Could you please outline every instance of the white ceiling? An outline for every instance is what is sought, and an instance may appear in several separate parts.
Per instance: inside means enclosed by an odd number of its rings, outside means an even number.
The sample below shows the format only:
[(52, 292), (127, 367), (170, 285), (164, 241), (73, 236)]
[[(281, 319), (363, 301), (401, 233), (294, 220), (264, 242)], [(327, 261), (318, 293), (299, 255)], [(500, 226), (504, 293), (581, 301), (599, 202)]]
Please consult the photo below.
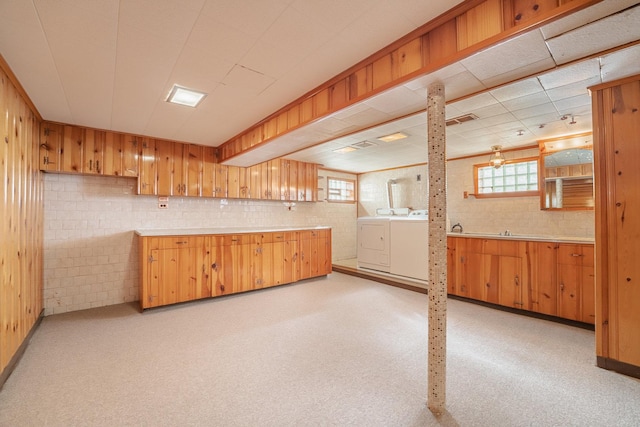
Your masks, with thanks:
[[(454, 6), (460, 1), (388, 0), (132, 0), (4, 0), (0, 2), (0, 50), (45, 120), (61, 122), (217, 146), (335, 75)], [(447, 119), (471, 112), (480, 119), (447, 128), (448, 157), (455, 157), (486, 152), (491, 145), (500, 144), (507, 148), (534, 144), (536, 139), (591, 130), (590, 99), (585, 87), (640, 72), (640, 46), (578, 62), (573, 61), (640, 39), (640, 7), (632, 0), (606, 0), (587, 9), (479, 53), (429, 75), (424, 76), (331, 115), (236, 159), (243, 166), (304, 149), (286, 157), (321, 163), (330, 168), (361, 172), (424, 162), (426, 158), (426, 87), (437, 79), (444, 82), (448, 101), (479, 93), (475, 96), (447, 104)], [(168, 104), (163, 101), (174, 83), (210, 93), (198, 109)], [(411, 137), (395, 143), (382, 143), (374, 138), (402, 129)], [(366, 140), (378, 144), (343, 155), (332, 150)], [(401, 121), (375, 126), (405, 116)]]

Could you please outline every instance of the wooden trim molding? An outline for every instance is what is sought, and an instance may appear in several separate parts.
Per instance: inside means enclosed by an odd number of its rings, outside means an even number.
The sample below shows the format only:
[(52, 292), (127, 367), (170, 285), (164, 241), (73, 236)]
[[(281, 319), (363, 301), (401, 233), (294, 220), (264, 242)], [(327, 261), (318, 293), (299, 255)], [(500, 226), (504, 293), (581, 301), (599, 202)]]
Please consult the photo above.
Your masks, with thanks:
[(619, 373), (640, 379), (640, 367), (605, 357), (597, 356), (597, 366), (604, 369), (615, 371)]
[(402, 83), (437, 70), (496, 44), (597, 3), (603, 0), (546, 0), (538, 2), (531, 10), (523, 10), (529, 3), (515, 0), (467, 0), (312, 90), (221, 145), (218, 153), (220, 162), (224, 162), (269, 142), (278, 137)]

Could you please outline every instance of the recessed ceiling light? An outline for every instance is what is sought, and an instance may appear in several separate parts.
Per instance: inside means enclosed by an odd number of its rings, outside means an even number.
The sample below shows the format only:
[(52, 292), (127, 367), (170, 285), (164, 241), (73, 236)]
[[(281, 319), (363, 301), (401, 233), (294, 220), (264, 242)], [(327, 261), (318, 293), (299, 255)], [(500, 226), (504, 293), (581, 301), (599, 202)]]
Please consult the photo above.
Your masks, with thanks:
[(334, 150), (333, 151), (333, 152), (340, 153), (345, 153), (352, 152), (357, 150), (357, 148), (351, 146), (347, 146), (342, 148)]
[(404, 133), (400, 132), (388, 135), (377, 138), (379, 140), (386, 142), (391, 142), (403, 139), (408, 137), (408, 135)]
[(193, 90), (183, 87), (176, 85), (174, 85), (166, 101), (172, 103), (192, 107), (196, 107), (207, 95), (206, 93)]

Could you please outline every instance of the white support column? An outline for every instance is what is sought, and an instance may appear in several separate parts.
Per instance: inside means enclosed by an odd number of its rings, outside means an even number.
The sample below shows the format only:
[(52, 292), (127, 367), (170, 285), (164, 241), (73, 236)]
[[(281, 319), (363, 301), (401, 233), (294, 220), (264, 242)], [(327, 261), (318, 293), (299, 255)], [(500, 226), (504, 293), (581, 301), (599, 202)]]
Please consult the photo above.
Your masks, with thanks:
[(446, 319), (447, 289), (446, 194), (445, 99), (444, 84), (434, 83), (427, 88), (427, 132), (429, 183), (428, 187), (429, 205), (428, 209), (429, 217), (429, 255), (428, 306), (428, 388), (427, 406), (433, 413), (440, 414), (445, 411), (446, 383)]

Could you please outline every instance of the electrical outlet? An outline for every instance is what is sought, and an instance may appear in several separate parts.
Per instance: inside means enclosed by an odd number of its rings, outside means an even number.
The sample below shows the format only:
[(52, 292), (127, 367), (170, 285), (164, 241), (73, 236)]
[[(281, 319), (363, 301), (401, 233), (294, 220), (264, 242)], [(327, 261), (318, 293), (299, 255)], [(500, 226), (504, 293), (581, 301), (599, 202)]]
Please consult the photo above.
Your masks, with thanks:
[(158, 208), (161, 209), (168, 209), (168, 203), (166, 202), (161, 202), (158, 204)]

